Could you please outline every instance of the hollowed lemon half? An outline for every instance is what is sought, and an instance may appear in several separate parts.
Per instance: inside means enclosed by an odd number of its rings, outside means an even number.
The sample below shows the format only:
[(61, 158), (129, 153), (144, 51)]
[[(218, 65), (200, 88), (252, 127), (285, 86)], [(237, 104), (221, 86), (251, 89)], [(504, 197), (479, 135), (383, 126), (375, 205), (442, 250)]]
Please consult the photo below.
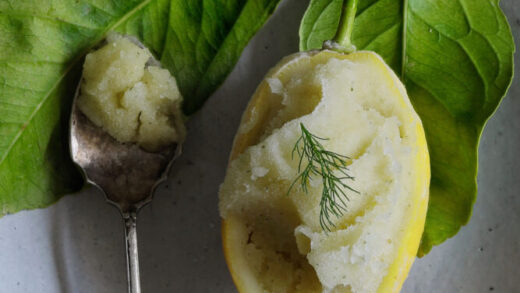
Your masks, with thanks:
[[(342, 54), (330, 51), (296, 53), (287, 57), (268, 73), (247, 106), (233, 145), (225, 180), (221, 187), (219, 208), (223, 218), (222, 231), (224, 253), (233, 279), (240, 292), (399, 292), (417, 252), (423, 230), (427, 207), (430, 172), (429, 158), (423, 127), (408, 98), (404, 86), (393, 72), (378, 55), (372, 52), (361, 52)], [(287, 194), (289, 187), (298, 174), (298, 157), (292, 151), (299, 136), (301, 123), (321, 140), (326, 149), (348, 157), (349, 171), (356, 179), (347, 182), (357, 193), (348, 191), (347, 209), (342, 216), (331, 218), (335, 225), (329, 232), (323, 230), (319, 223), (322, 188), (321, 179), (315, 176), (309, 183), (307, 193), (297, 187)]]

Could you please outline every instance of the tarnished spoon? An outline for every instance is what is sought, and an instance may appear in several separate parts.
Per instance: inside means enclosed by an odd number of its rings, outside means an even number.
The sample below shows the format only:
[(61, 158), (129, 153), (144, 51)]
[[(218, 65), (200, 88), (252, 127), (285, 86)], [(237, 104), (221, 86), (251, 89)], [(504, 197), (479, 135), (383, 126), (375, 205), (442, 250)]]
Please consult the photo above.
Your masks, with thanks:
[[(92, 123), (76, 106), (76, 102), (81, 90), (82, 78), (75, 93), (71, 114), (70, 125), (70, 148), (72, 159), (82, 170), (87, 182), (97, 187), (103, 191), (107, 201), (118, 208), (125, 222), (125, 233), (127, 257), (128, 292), (133, 293), (141, 293), (140, 285), (136, 223), (136, 218), (138, 210), (151, 201), (155, 188), (166, 179), (167, 173), (172, 163), (181, 153), (181, 144), (175, 144), (159, 152), (153, 153), (145, 151), (133, 143), (126, 144), (120, 143), (103, 130)], [(152, 57), (146, 64), (150, 65), (159, 66), (159, 62)], [(128, 38), (143, 49), (144, 45), (134, 38)]]

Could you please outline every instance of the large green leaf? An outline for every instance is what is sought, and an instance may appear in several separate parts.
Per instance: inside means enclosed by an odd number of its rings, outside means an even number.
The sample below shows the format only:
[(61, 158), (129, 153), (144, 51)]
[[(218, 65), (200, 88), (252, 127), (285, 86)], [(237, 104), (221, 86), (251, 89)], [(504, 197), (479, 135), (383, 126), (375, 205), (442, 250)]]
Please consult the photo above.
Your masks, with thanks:
[[(376, 51), (401, 76), (414, 106), (424, 124), (430, 153), (432, 174), (429, 205), (425, 229), (418, 255), (423, 255), (459, 231), (460, 227), (468, 222), (476, 196), (477, 154), (479, 139), (486, 121), (496, 109), (512, 81), (514, 43), (507, 20), (500, 9), (498, 0), (439, 0), (435, 1), (413, 0), (360, 0), (354, 26), (352, 41), (358, 49)], [(337, 9), (339, 0), (312, 0), (302, 22), (300, 30), (300, 50), (319, 49), (324, 41), (333, 38), (338, 28), (341, 11)]]
[(69, 158), (67, 126), (71, 100), (81, 72), (82, 58), (90, 48), (101, 41), (109, 30), (114, 30), (134, 35), (141, 39), (176, 77), (185, 99), (185, 109), (188, 114), (198, 109), (209, 96), (223, 81), (238, 59), (239, 55), (249, 40), (274, 10), (280, 0), (61, 0), (0, 0), (0, 216), (24, 209), (43, 207), (55, 202), (61, 195), (78, 190), (84, 183)]

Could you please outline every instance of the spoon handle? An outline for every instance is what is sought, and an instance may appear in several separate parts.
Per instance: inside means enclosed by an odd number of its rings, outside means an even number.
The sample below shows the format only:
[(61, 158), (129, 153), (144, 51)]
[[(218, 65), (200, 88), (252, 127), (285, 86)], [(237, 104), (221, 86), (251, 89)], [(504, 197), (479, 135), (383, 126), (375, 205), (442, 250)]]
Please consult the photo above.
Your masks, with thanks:
[(127, 261), (127, 268), (128, 290), (129, 293), (141, 293), (140, 278), (139, 270), (138, 249), (137, 237), (136, 222), (136, 212), (129, 212), (131, 213), (122, 214), (125, 222), (125, 237), (126, 241)]

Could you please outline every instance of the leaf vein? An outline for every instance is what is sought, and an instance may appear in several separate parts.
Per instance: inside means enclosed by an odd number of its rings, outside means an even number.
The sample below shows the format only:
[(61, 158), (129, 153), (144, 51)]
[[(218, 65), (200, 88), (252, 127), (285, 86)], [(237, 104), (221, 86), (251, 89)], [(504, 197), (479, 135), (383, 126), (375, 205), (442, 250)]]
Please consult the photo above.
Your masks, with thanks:
[(395, 24), (389, 27), (383, 31), (374, 36), (373, 38), (369, 40), (369, 42), (363, 47), (367, 48), (371, 45), (386, 33), (399, 26), (401, 24), (399, 23), (395, 23)]
[(2, 12), (8, 16), (23, 18), (27, 17), (28, 18), (32, 17), (35, 18), (39, 18), (50, 21), (54, 21), (74, 26), (92, 30), (98, 29), (98, 27), (91, 27), (81, 24), (70, 21), (68, 21), (58, 17), (53, 17), (45, 15), (20, 12), (16, 11), (15, 13), (12, 12), (0, 11), (0, 15)]

